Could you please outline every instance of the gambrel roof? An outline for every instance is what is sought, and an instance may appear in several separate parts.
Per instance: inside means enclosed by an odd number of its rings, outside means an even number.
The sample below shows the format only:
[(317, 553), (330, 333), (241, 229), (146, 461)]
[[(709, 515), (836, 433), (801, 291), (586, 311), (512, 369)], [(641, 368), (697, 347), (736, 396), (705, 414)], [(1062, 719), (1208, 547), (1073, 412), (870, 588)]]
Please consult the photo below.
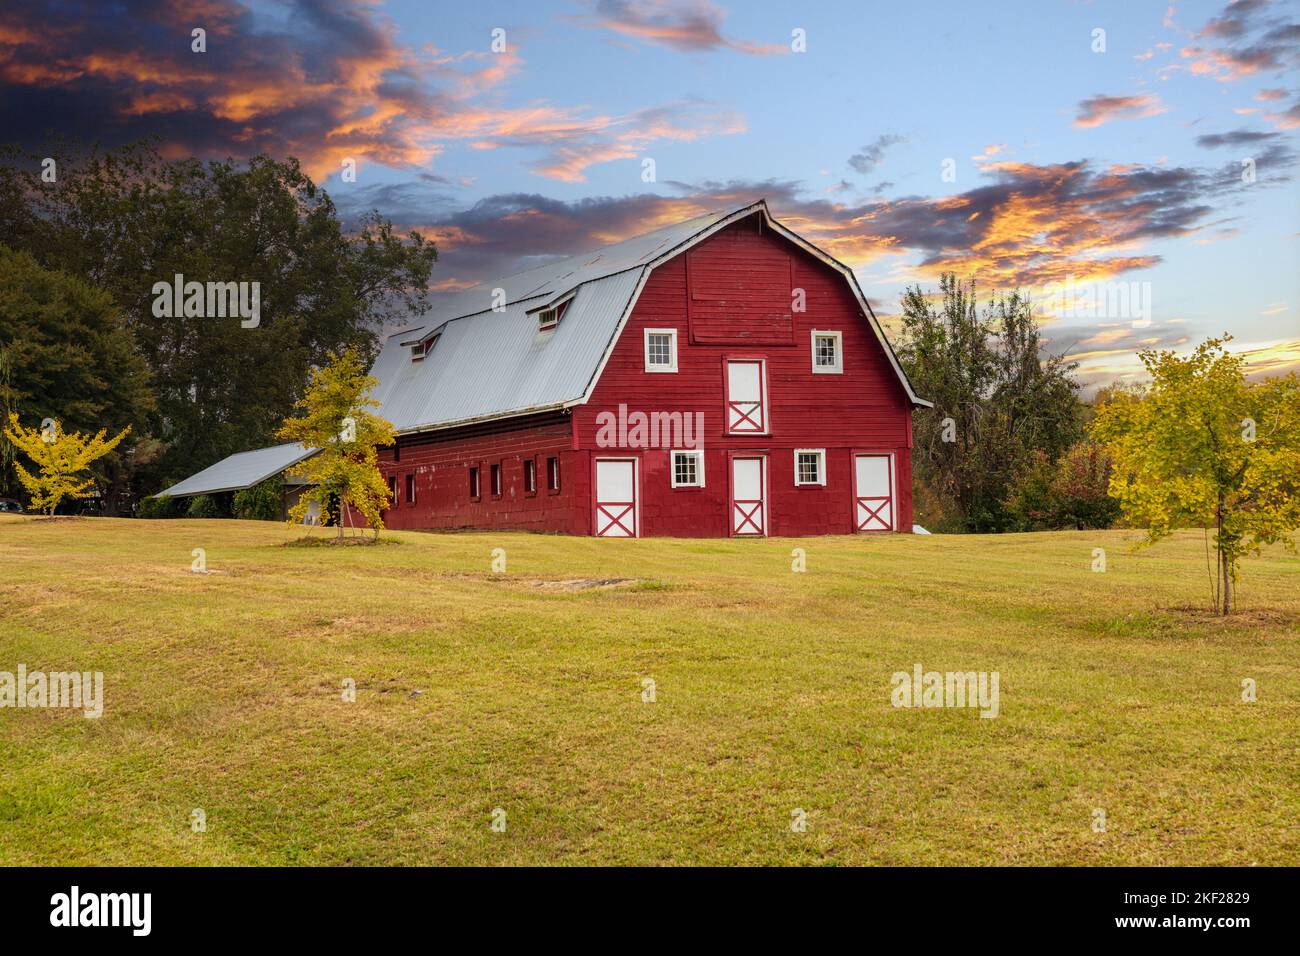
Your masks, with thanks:
[[(371, 373), (380, 383), (372, 395), (382, 404), (378, 412), (402, 432), (415, 432), (568, 407), (585, 403), (653, 267), (681, 253), (729, 225), (752, 215), (763, 215), (765, 225), (844, 275), (909, 399), (916, 405), (930, 405), (915, 394), (851, 270), (771, 218), (764, 199), (738, 208), (713, 212), (587, 253), (573, 256), (457, 293), (407, 327), (389, 335)], [(539, 331), (536, 312), (566, 302), (563, 319), (553, 331)], [(411, 361), (411, 345), (437, 337), (436, 344), (421, 361)]]

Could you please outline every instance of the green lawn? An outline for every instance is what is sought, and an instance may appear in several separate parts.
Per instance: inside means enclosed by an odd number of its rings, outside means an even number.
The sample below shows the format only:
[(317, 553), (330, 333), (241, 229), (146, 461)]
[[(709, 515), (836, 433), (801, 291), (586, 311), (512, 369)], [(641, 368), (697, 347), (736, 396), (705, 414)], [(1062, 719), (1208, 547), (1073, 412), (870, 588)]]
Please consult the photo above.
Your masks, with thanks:
[[(1300, 560), (1277, 549), (1246, 564), (1237, 617), (1226, 624), (1209, 616), (1203, 536), (1195, 532), (1134, 555), (1135, 532), (790, 539), (610, 541), (517, 534), (389, 534), (381, 547), (282, 548), (302, 530), (240, 521), (34, 520), (0, 515), (0, 671), (102, 670), (106, 705), (97, 721), (66, 710), (0, 709), (0, 864), (1300, 864)], [(1000, 713), (891, 707), (891, 675), (919, 663), (927, 670), (1000, 672)], [(545, 583), (614, 578), (635, 582), (591, 589)], [(205, 548), (209, 575), (191, 574), (191, 549)], [(493, 548), (506, 549), (508, 573), (490, 574)], [(791, 573), (791, 548), (807, 550), (807, 573)], [(1094, 547), (1106, 548), (1107, 572), (1091, 572)], [(1257, 681), (1258, 701), (1242, 702), (1242, 679)], [(205, 810), (207, 832), (191, 831), (192, 809)], [(806, 833), (789, 826), (795, 808), (807, 811)], [(507, 811), (504, 834), (490, 828), (496, 807)], [(1093, 832), (1093, 808), (1106, 811), (1106, 832)], [(643, 679), (655, 681), (655, 702), (642, 702)], [(356, 702), (341, 699), (344, 679), (355, 680)]]

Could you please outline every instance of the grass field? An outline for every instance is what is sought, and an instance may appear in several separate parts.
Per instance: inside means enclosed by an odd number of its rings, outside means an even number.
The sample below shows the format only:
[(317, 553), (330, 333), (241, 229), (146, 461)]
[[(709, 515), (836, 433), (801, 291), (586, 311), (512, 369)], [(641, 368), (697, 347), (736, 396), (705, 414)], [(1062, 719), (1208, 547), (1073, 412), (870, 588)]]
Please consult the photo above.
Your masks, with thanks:
[[(239, 521), (34, 520), (0, 515), (0, 671), (103, 671), (105, 708), (99, 720), (66, 710), (0, 709), (0, 864), (1300, 864), (1300, 560), (1277, 549), (1246, 564), (1237, 617), (1226, 623), (1209, 616), (1204, 546), (1200, 532), (1133, 554), (1134, 532), (942, 537), (604, 541), (518, 534), (389, 534), (381, 547), (284, 548), (302, 529)], [(999, 672), (1001, 713), (891, 707), (891, 675), (919, 663), (927, 670)], [(191, 574), (192, 548), (204, 548), (209, 574)], [(791, 548), (806, 549), (807, 573), (791, 573)], [(492, 549), (505, 548), (508, 572), (491, 574)], [(1091, 572), (1094, 547), (1106, 549), (1106, 573)], [(1242, 701), (1243, 678), (1257, 682), (1257, 702)], [(616, 579), (631, 582), (590, 588), (564, 582)], [(794, 809), (806, 811), (806, 832), (791, 830)], [(206, 813), (206, 833), (191, 829), (192, 810)], [(490, 827), (496, 807), (505, 810), (505, 833)], [(1093, 832), (1095, 808), (1105, 810), (1105, 832)], [(355, 703), (342, 699), (347, 678), (356, 681)], [(654, 680), (654, 702), (642, 701), (644, 679)]]

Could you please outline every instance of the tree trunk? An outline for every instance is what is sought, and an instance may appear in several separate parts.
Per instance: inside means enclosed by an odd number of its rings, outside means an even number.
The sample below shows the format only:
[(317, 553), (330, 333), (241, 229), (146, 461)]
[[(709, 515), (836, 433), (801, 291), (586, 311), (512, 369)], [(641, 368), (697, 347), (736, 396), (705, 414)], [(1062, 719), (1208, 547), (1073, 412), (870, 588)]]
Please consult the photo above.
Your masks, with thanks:
[(1218, 611), (1223, 616), (1230, 614), (1231, 602), (1230, 592), (1231, 582), (1228, 563), (1224, 548), (1223, 537), (1223, 498), (1220, 494), (1216, 510), (1216, 541), (1217, 561), (1221, 584), (1221, 605)]

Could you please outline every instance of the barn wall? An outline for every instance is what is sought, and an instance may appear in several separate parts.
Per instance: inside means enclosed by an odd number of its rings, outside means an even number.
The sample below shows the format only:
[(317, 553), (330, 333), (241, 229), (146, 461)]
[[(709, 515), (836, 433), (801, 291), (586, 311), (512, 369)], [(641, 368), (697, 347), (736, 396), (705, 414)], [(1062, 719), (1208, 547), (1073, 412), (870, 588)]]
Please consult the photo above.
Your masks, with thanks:
[[(705, 489), (672, 489), (667, 450), (641, 451), (641, 531), (643, 535), (722, 536), (729, 534), (729, 451), (761, 451), (768, 456), (770, 535), (844, 534), (853, 530), (852, 452), (889, 452), (895, 454), (897, 528), (911, 529), (910, 402), (842, 276), (777, 235), (758, 229), (757, 216), (728, 228), (653, 271), (589, 401), (573, 410), (578, 447), (598, 452), (598, 415), (625, 403), (629, 411), (703, 413), (706, 456)], [(765, 357), (769, 381), (769, 436), (725, 436), (723, 357)], [(678, 329), (678, 372), (646, 373), (644, 366), (644, 329)], [(844, 374), (814, 374), (811, 370), (811, 330), (842, 331)], [(827, 486), (795, 487), (793, 457), (795, 448), (827, 449)], [(792, 288), (806, 291), (806, 312), (791, 313)]]
[[(470, 528), (541, 531), (586, 534), (589, 529), (585, 456), (572, 450), (571, 418), (560, 414), (530, 417), (487, 425), (401, 437), (397, 449), (382, 449), (379, 462), (384, 478), (397, 477), (397, 503), (384, 514), (385, 526), (396, 529), (461, 529)], [(547, 490), (547, 458), (555, 456), (560, 462), (560, 487), (557, 493)], [(524, 458), (536, 461), (537, 492), (524, 491)], [(502, 495), (493, 496), (491, 486), (492, 464), (502, 465)], [(470, 498), (469, 467), (479, 467), (479, 499)], [(415, 476), (415, 502), (407, 500), (407, 475)]]

